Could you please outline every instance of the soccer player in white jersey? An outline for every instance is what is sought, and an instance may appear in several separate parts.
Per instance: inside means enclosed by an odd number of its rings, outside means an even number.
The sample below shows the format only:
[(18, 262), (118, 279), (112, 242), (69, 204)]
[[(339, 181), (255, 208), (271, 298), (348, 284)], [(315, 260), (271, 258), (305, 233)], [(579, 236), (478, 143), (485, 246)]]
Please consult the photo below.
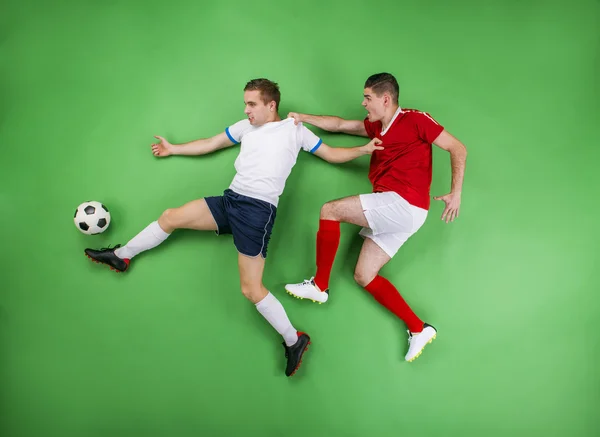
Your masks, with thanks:
[(237, 144), (241, 144), (240, 152), (235, 162), (236, 175), (228, 189), (221, 195), (194, 200), (179, 207), (165, 210), (159, 218), (151, 223), (124, 246), (119, 245), (98, 250), (85, 249), (85, 254), (93, 260), (107, 265), (119, 272), (126, 271), (133, 257), (162, 243), (177, 229), (212, 230), (219, 234), (232, 234), (234, 244), (238, 251), (238, 265), (242, 292), (282, 337), (287, 361), (285, 372), (287, 376), (293, 375), (301, 364), (302, 356), (311, 340), (308, 335), (295, 329), (278, 299), (265, 288), (262, 280), (267, 249), (278, 206), (278, 201), (301, 149), (332, 163), (346, 162), (381, 149), (377, 138), (362, 146), (350, 148), (331, 148), (302, 124), (296, 124), (293, 118), (282, 120), (278, 113), (280, 92), (277, 84), (266, 79), (253, 79), (243, 88), (246, 118), (228, 127), (224, 132), (207, 139), (201, 139), (177, 146), (158, 136), (159, 142), (151, 146), (153, 154), (158, 157), (173, 155), (202, 155)]

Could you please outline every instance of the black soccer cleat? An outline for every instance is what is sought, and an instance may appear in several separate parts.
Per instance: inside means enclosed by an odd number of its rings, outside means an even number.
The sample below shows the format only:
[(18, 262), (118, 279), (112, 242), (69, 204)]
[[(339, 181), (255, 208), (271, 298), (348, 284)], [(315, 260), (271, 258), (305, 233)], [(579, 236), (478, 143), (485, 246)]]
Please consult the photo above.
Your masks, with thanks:
[(286, 376), (293, 376), (300, 366), (302, 362), (302, 357), (304, 353), (308, 348), (308, 345), (311, 344), (310, 337), (306, 334), (302, 332), (298, 332), (298, 341), (293, 345), (288, 347), (283, 341), (283, 345), (285, 350), (285, 356), (287, 359), (287, 364), (285, 372)]
[(96, 263), (100, 263), (108, 265), (111, 269), (117, 272), (122, 272), (126, 271), (129, 266), (130, 260), (126, 259), (119, 258), (115, 253), (115, 249), (116, 249), (122, 246), (119, 244), (112, 248), (103, 248), (99, 250), (91, 249), (86, 247), (85, 252), (86, 256)]

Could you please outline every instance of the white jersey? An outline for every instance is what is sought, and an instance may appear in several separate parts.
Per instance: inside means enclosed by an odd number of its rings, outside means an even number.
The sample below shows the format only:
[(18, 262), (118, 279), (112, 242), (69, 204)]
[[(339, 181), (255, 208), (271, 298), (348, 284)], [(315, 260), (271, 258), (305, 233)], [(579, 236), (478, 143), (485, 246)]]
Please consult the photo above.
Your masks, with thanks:
[(277, 207), (280, 196), (284, 189), (286, 181), (296, 162), (300, 149), (313, 153), (318, 149), (323, 141), (301, 123), (295, 125), (293, 117), (275, 122), (270, 122), (258, 127), (252, 126), (248, 119), (241, 120), (226, 129), (226, 134), (233, 143), (241, 143), (241, 150), (235, 162), (236, 174), (229, 188), (236, 193), (268, 202)]

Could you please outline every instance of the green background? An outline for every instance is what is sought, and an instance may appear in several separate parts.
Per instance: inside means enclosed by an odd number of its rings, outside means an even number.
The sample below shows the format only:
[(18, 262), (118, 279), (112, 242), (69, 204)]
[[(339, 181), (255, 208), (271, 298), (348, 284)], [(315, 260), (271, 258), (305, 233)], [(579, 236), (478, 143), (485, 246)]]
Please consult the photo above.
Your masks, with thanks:
[[(597, 194), (600, 51), (600, 3), (593, 1), (414, 2), (398, 1), (247, 1), (53, 2), (7, 0), (0, 9), (0, 206), (1, 210), (0, 379), (0, 433), (3, 437), (188, 436), (590, 436), (599, 434), (600, 378), (598, 374), (599, 340)], [(438, 339), (413, 364), (402, 361), (407, 348), (405, 327), (353, 282), (353, 269), (361, 243), (357, 227), (343, 224), (340, 250), (333, 271), (331, 302), (322, 306), (290, 298), (282, 286), (313, 275), (315, 234), (320, 206), (327, 200), (368, 191), (367, 158), (335, 167), (303, 152), (280, 201), (264, 282), (282, 302), (296, 328), (310, 332), (314, 341), (297, 376), (285, 378), (282, 341), (239, 291), (235, 250), (231, 238), (190, 231), (177, 232), (159, 248), (138, 256), (127, 274), (118, 275), (85, 259), (82, 249), (124, 243), (168, 208), (226, 189), (234, 174), (235, 147), (204, 157), (153, 158), (149, 148), (157, 134), (177, 143), (214, 135), (243, 117), (243, 86), (250, 79), (264, 76), (280, 83), (282, 116), (293, 110), (363, 119), (362, 89), (366, 76), (383, 70), (395, 74), (401, 86), (400, 105), (427, 111), (467, 145), (469, 152), (460, 219), (449, 225), (439, 220), (444, 205), (434, 201), (427, 222), (381, 273), (395, 283), (418, 314), (439, 329)], [(76, 230), (71, 219), (77, 204), (89, 199), (103, 201), (112, 212), (112, 224), (105, 234), (87, 237)], [(448, 153), (435, 148), (432, 196), (448, 193), (451, 176)], [(364, 145), (363, 139), (315, 131), (332, 145)]]

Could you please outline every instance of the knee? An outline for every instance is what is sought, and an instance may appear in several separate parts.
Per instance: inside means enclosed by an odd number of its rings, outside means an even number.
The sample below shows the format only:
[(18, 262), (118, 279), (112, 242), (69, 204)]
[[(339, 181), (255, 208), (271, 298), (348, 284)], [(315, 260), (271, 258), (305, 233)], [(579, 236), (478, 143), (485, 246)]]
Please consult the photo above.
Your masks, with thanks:
[(377, 274), (377, 272), (373, 273), (366, 270), (360, 269), (357, 268), (354, 273), (354, 279), (362, 288), (366, 287), (369, 283), (373, 281)]
[(176, 209), (171, 208), (164, 211), (161, 215), (158, 221), (160, 226), (165, 232), (170, 233), (177, 228), (176, 217)]
[(333, 202), (329, 202), (327, 203), (326, 203), (322, 206), (320, 214), (320, 218), (324, 220), (334, 220), (336, 219), (335, 215), (334, 206)]
[(264, 297), (263, 294), (262, 286), (254, 284), (247, 284), (241, 283), (241, 289), (242, 293), (247, 299), (256, 304)]

